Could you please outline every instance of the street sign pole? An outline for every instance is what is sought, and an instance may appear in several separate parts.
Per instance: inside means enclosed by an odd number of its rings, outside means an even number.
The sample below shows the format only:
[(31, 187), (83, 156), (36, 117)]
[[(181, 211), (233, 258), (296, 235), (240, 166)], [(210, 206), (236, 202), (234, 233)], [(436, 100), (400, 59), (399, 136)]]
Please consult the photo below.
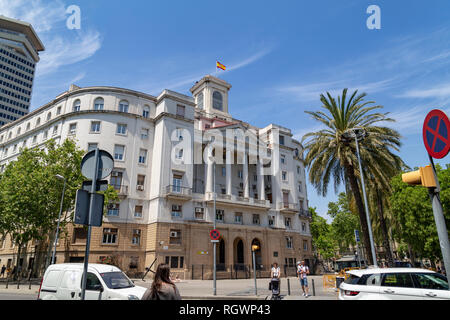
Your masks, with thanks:
[[(213, 191), (214, 195), (213, 206), (213, 215), (214, 225), (213, 229), (216, 230), (216, 185), (215, 187), (216, 163), (214, 159), (213, 166)], [(213, 294), (215, 297), (217, 289), (216, 284), (216, 242), (214, 242), (213, 245)]]
[(88, 217), (88, 232), (87, 236), (85, 253), (84, 264), (84, 268), (83, 272), (82, 283), (81, 300), (85, 300), (85, 295), (87, 279), (88, 264), (90, 248), (91, 230), (92, 232), (91, 220), (92, 212), (94, 204), (94, 195), (96, 192), (96, 185), (98, 177), (99, 157), (99, 150), (97, 147), (95, 150), (95, 162), (92, 182), (90, 194), (90, 203)]
[(450, 270), (450, 244), (447, 229), (443, 212), (442, 204), (440, 198), (440, 185), (438, 180), (434, 163), (433, 159), (429, 154), (429, 157), (433, 170), (435, 178), (436, 184), (435, 188), (432, 187), (428, 188), (432, 204), (433, 212), (434, 217), (437, 229), (438, 237), (443, 258), (448, 284), (449, 282), (449, 291), (450, 289), (450, 276), (447, 274)]

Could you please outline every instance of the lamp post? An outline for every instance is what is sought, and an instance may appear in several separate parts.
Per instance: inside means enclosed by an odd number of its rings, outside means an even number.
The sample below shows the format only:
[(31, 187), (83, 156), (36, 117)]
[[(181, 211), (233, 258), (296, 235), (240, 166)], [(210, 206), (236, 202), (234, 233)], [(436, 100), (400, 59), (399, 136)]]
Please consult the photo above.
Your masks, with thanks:
[(259, 248), (259, 246), (257, 245), (252, 245), (251, 249), (252, 249), (253, 268), (254, 276), (254, 288), (255, 296), (257, 296), (257, 288), (256, 271), (256, 262), (255, 253)]
[(368, 226), (368, 230), (373, 262), (375, 267), (378, 267), (377, 262), (374, 244), (372, 232), (371, 222), (369, 212), (367, 199), (365, 187), (364, 176), (362, 168), (359, 149), (359, 145), (358, 141), (364, 139), (367, 133), (364, 129), (357, 128), (353, 128), (348, 130), (342, 134), (342, 137), (346, 138), (350, 137), (355, 139), (357, 156), (359, 165), (361, 182), (364, 200), (365, 209), (367, 222)]
[[(216, 227), (216, 189), (215, 182), (216, 168), (216, 164), (215, 160), (213, 156), (209, 156), (209, 160), (212, 162), (213, 166), (213, 228), (215, 231)], [(216, 242), (213, 242), (213, 295), (215, 296), (217, 291), (216, 282)]]
[(59, 179), (64, 181), (63, 189), (61, 198), (60, 209), (58, 219), (57, 227), (54, 244), (53, 245), (53, 249), (51, 265), (55, 263), (56, 250), (56, 246), (58, 242), (59, 233), (60, 223), (61, 216), (62, 212), (64, 197), (65, 190), (66, 184), (66, 179), (62, 176), (58, 174), (54, 176)]

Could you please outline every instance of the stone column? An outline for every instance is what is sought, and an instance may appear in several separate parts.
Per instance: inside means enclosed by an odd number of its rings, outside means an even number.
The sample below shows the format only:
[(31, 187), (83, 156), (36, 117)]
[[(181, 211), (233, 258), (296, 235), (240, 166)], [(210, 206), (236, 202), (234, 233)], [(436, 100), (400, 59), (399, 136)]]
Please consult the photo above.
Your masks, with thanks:
[(243, 174), (243, 186), (244, 190), (243, 195), (244, 193), (244, 198), (249, 198), (249, 179), (248, 160), (248, 156), (246, 152), (244, 152)]
[(226, 191), (227, 195), (231, 196), (232, 192), (232, 164), (231, 166), (232, 160), (232, 154), (230, 149), (227, 149), (226, 152)]
[(264, 169), (262, 164), (259, 160), (257, 163), (257, 177), (258, 181), (257, 190), (259, 198), (259, 200), (265, 200), (265, 188), (264, 177), (263, 173), (264, 173), (263, 169)]

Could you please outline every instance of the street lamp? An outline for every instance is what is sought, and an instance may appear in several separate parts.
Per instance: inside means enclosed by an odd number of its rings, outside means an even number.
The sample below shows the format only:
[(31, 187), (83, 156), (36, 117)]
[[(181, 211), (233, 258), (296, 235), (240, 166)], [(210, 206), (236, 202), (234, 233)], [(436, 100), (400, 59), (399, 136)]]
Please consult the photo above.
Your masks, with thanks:
[(351, 137), (355, 139), (357, 155), (358, 159), (360, 172), (361, 182), (364, 199), (365, 209), (367, 222), (368, 226), (368, 230), (373, 262), (375, 267), (378, 267), (377, 262), (374, 244), (372, 232), (371, 222), (369, 212), (364, 180), (364, 174), (363, 174), (361, 162), (359, 150), (359, 145), (358, 141), (363, 140), (368, 134), (364, 129), (360, 128), (353, 128), (349, 129), (342, 134), (342, 138), (349, 141)]
[(256, 262), (255, 253), (259, 248), (259, 246), (255, 244), (251, 246), (252, 252), (253, 265), (254, 281), (255, 289), (254, 287), (255, 292), (255, 296), (257, 296), (257, 288), (256, 271)]
[(64, 181), (64, 184), (61, 198), (60, 209), (58, 219), (57, 227), (54, 244), (53, 247), (52, 260), (51, 264), (55, 264), (56, 246), (58, 241), (60, 222), (60, 220), (62, 212), (64, 197), (65, 190), (66, 184), (66, 179), (62, 176), (58, 174), (54, 176), (56, 177), (56, 178)]
[[(216, 188), (215, 184), (216, 166), (216, 162), (214, 157), (213, 156), (209, 156), (210, 163), (211, 161), (213, 165), (213, 218), (213, 230), (217, 229), (216, 228)], [(217, 288), (216, 285), (216, 242), (213, 242), (213, 295), (216, 295)]]

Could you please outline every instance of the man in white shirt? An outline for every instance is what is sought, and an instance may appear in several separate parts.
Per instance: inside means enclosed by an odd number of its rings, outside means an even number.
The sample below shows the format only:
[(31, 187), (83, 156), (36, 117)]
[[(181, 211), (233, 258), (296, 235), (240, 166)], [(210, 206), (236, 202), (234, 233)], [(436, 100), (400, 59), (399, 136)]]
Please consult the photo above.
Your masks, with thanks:
[(302, 288), (303, 294), (303, 296), (307, 297), (309, 296), (308, 292), (308, 288), (307, 275), (309, 274), (309, 270), (308, 266), (305, 265), (305, 261), (302, 260), (300, 264), (299, 262), (297, 265), (297, 275), (300, 280), (300, 284)]

